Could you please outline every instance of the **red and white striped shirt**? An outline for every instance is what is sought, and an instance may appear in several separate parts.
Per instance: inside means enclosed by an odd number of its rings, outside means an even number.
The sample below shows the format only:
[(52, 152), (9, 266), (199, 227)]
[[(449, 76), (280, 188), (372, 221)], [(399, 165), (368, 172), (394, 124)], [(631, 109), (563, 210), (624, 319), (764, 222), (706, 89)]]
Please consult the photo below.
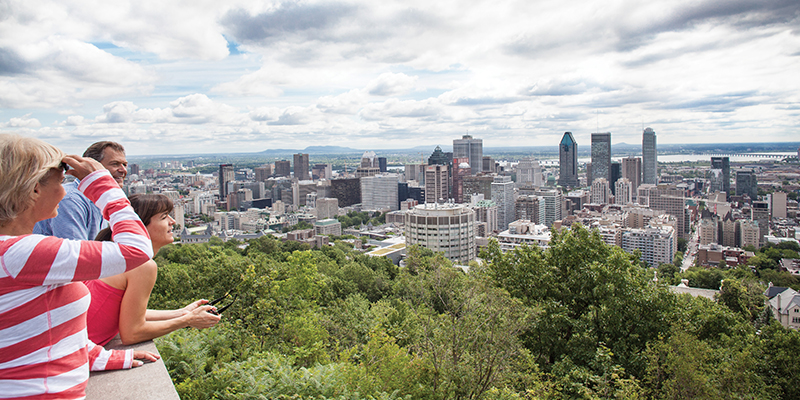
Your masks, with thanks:
[(81, 281), (119, 274), (143, 264), (152, 257), (152, 246), (147, 232), (122, 191), (106, 169), (93, 172), (81, 181), (79, 189), (100, 208), (112, 227), (114, 242), (75, 241), (40, 235), (0, 236), (0, 389), (0, 399), (79, 399), (85, 397), (85, 388), (90, 370), (105, 370), (130, 368), (133, 360), (133, 351), (109, 351), (88, 341), (86, 326), (86, 314), (90, 301), (89, 291)]

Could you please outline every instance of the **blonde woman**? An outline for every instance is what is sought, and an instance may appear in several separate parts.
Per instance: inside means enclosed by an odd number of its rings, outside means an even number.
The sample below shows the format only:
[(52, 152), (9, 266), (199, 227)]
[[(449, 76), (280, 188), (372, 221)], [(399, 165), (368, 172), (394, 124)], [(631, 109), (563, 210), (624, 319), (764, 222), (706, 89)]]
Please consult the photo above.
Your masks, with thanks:
[[(150, 352), (108, 351), (88, 340), (86, 330), (86, 313), (90, 300), (89, 291), (81, 281), (116, 275), (142, 265), (152, 257), (152, 246), (146, 230), (122, 191), (106, 169), (97, 161), (76, 156), (68, 156), (53, 146), (36, 139), (0, 133), (0, 385), (2, 397), (78, 399), (85, 397), (85, 387), (91, 370), (123, 369), (141, 365), (141, 360), (155, 361), (157, 357)], [(61, 184), (66, 168), (70, 174), (81, 180), (79, 190), (96, 204), (111, 223), (115, 233), (113, 242), (76, 241), (32, 234), (34, 223), (58, 215), (58, 204), (65, 192)]]

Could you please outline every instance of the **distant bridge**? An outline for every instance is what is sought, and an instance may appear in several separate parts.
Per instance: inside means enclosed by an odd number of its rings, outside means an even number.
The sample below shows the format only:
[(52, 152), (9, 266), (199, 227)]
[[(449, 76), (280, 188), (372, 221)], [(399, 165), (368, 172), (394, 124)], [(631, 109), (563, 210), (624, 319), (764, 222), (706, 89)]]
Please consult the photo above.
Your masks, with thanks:
[(768, 158), (783, 159), (789, 157), (796, 157), (796, 154), (788, 153), (729, 153), (707, 153), (707, 155), (716, 157), (735, 156), (747, 157), (760, 158)]

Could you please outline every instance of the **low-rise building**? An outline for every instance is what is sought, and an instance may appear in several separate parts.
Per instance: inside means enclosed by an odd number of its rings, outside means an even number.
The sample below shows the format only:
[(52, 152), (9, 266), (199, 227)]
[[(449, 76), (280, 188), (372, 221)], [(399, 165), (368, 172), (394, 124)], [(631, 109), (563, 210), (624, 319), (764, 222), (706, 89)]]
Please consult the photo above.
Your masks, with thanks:
[(548, 248), (551, 237), (551, 233), (548, 227), (543, 224), (538, 224), (529, 220), (517, 220), (509, 224), (509, 229), (499, 233), (497, 237), (501, 250), (506, 251), (511, 250), (524, 244), (531, 246), (535, 245), (544, 248)]
[(800, 328), (800, 294), (791, 288), (776, 287), (771, 284), (765, 293), (768, 299), (767, 304), (771, 311), (773, 316), (786, 328), (796, 329)]
[(316, 235), (341, 236), (342, 232), (341, 224), (338, 220), (330, 218), (332, 219), (317, 220), (314, 224), (314, 230)]

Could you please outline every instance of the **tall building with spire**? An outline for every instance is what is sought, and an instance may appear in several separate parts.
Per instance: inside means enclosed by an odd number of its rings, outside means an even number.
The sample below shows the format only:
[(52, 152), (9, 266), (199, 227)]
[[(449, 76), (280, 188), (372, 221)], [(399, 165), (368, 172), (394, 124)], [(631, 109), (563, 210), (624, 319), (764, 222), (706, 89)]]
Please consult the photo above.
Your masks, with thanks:
[(558, 185), (566, 187), (576, 187), (579, 185), (577, 172), (578, 168), (577, 157), (577, 144), (571, 132), (565, 132), (559, 146), (559, 157), (560, 163)]
[(468, 162), (471, 168), (471, 174), (474, 175), (482, 171), (483, 162), (482, 139), (475, 139), (470, 135), (463, 135), (461, 139), (453, 139), (453, 158), (469, 158)]
[(657, 159), (656, 136), (654, 131), (649, 127), (643, 130), (642, 151), (642, 183), (649, 184), (657, 184), (658, 177), (657, 170)]
[(591, 138), (591, 153), (592, 171), (589, 183), (590, 186), (597, 178), (603, 178), (610, 182), (611, 178), (611, 144), (610, 133), (606, 132), (607, 133), (592, 133)]

